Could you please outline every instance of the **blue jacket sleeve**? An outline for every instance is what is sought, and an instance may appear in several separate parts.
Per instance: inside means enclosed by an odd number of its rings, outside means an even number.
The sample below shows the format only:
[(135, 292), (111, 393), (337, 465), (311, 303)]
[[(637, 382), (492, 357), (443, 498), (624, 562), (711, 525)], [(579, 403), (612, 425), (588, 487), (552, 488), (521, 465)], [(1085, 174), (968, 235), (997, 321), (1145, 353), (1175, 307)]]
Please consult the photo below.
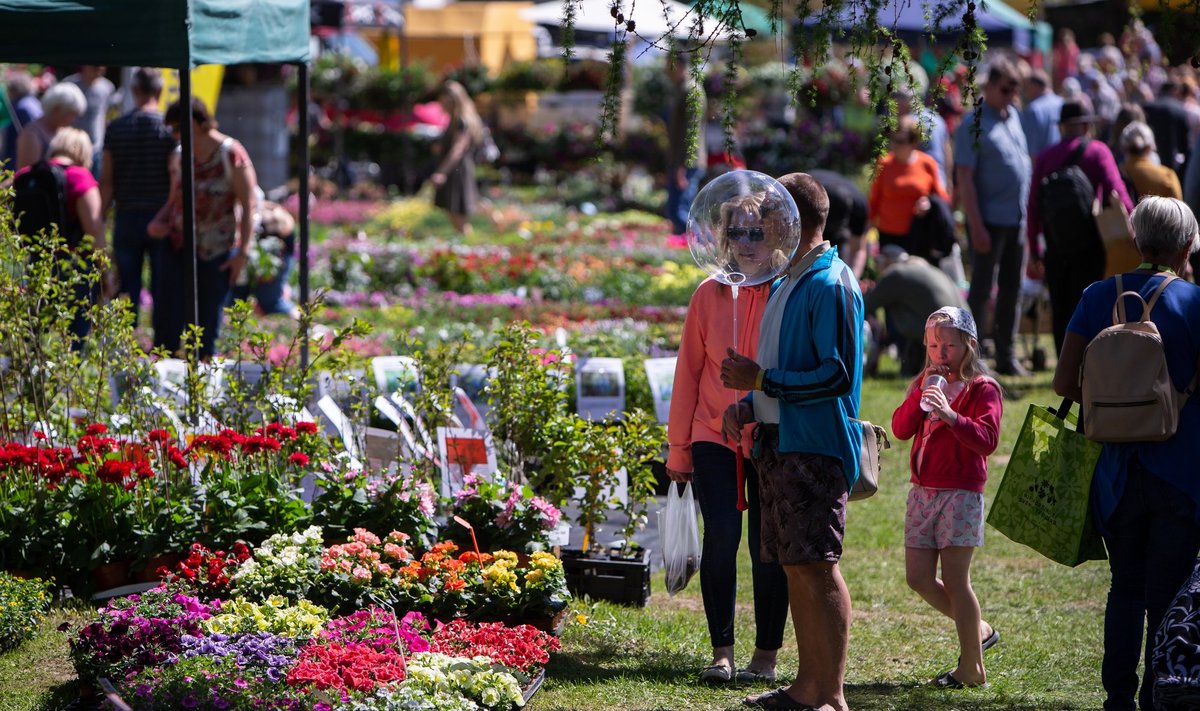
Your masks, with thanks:
[[(768, 369), (764, 377), (763, 390), (767, 395), (792, 404), (811, 403), (840, 398), (853, 390), (854, 359), (861, 357), (859, 343), (862, 332), (863, 307), (861, 294), (847, 279), (849, 272), (845, 269), (839, 280), (814, 290), (811, 307), (805, 310), (808, 318), (788, 319), (791, 332), (787, 335), (791, 355), (781, 368)], [(805, 360), (803, 349), (810, 349), (815, 368), (804, 369), (799, 365)], [(797, 328), (806, 328), (808, 333), (796, 333)]]

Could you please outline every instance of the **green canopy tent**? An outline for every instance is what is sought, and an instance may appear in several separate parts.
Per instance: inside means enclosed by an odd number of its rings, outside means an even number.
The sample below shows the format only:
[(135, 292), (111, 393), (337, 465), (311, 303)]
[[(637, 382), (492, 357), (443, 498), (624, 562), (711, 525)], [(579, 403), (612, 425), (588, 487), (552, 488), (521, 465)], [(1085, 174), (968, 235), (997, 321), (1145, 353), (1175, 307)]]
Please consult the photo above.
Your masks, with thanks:
[[(135, 65), (180, 69), (180, 98), (187, 106), (193, 98), (189, 68), (203, 64), (290, 63), (299, 66), (299, 119), (301, 136), (308, 137), (308, 63), (310, 59), (310, 0), (17, 0), (0, 0), (0, 61), (60, 64)], [(181, 122), (183, 160), (184, 246), (192, 253), (186, 282), (190, 319), (198, 322), (196, 286), (192, 122)], [(300, 299), (308, 303), (309, 192), (308, 141), (301, 140), (300, 172), (299, 259)], [(307, 337), (301, 359), (307, 362)]]

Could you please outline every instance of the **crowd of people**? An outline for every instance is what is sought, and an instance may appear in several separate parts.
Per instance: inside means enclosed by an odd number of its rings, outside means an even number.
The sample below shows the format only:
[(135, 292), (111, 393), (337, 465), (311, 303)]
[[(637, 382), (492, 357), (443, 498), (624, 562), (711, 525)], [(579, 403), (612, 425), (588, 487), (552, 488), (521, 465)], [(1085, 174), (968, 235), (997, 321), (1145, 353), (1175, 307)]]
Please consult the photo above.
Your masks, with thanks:
[[(1124, 53), (1114, 43), (1083, 54), (1063, 32), (1051, 73), (995, 55), (983, 71), (979, 115), (926, 108), (908, 91), (895, 95), (900, 117), (866, 193), (844, 176), (819, 170), (779, 178), (800, 209), (801, 244), (781, 278), (770, 287), (742, 287), (738, 300), (715, 278), (700, 284), (688, 308), (670, 410), (668, 476), (695, 486), (703, 521), (701, 588), (713, 652), (699, 679), (708, 683), (775, 681), (787, 610), (791, 611), (800, 666), (792, 683), (744, 699), (755, 708), (845, 710), (844, 677), (852, 600), (839, 568), (848, 496), (860, 475), (859, 396), (863, 375), (876, 361), (863, 355), (863, 323), (883, 311), (877, 334), (897, 345), (902, 373), (913, 377), (891, 420), (892, 435), (912, 442), (904, 536), (906, 580), (916, 594), (952, 621), (958, 638), (958, 660), (930, 682), (941, 689), (985, 685), (984, 653), (1000, 641), (1000, 632), (986, 620), (969, 576), (973, 553), (982, 545), (987, 458), (997, 447), (1003, 410), (1002, 389), (990, 373), (1026, 375), (1014, 348), (1025, 281), (1045, 281), (1058, 362), (1053, 381), (1057, 393), (1080, 403), (1083, 352), (1119, 311), (1156, 323), (1162, 336), (1169, 381), (1181, 401), (1177, 429), (1153, 441), (1104, 441), (1092, 486), (1093, 515), (1110, 555), (1111, 581), (1104, 621), (1104, 709), (1153, 709), (1152, 636), (1200, 553), (1200, 490), (1187, 471), (1200, 425), (1200, 407), (1193, 398), (1200, 358), (1200, 288), (1187, 279), (1200, 237), (1192, 207), (1200, 193), (1200, 96), (1192, 67), (1165, 69), (1152, 37), (1137, 24)], [(749, 659), (738, 665), (734, 652), (736, 558), (745, 524), (749, 530), (756, 644)], [(722, 227), (734, 253), (748, 256), (744, 240), (756, 227), (744, 219)], [(1113, 239), (1103, 232), (1097, 210), (1115, 209), (1128, 232)], [(749, 516), (736, 510), (738, 458), (743, 454)], [(761, 205), (756, 239), (771, 245), (775, 230)], [(744, 328), (733, 343), (728, 325), (734, 308)], [(668, 175), (686, 195), (686, 172), (673, 167)], [(867, 232), (874, 227), (880, 245), (869, 263)], [(966, 239), (960, 242), (954, 210), (962, 211)], [(731, 406), (731, 392), (752, 394)]]
[[(1192, 66), (1164, 67), (1154, 38), (1138, 24), (1124, 42), (1081, 52), (1067, 29), (1056, 46), (1053, 74), (1002, 51), (994, 51), (980, 70), (979, 108), (963, 112), (945, 97), (928, 107), (908, 88), (894, 94), (899, 119), (865, 193), (844, 178), (819, 171), (813, 173), (829, 190), (833, 216), (825, 230), (860, 279), (867, 275), (866, 236), (873, 226), (883, 253), (875, 266), (879, 280), (902, 249), (910, 283), (919, 280), (921, 292), (944, 292), (948, 283), (934, 270), (917, 270), (911, 265), (919, 259), (940, 268), (952, 283), (968, 284), (967, 303), (980, 324), (981, 345), (1000, 375), (1027, 375), (1029, 364), (1016, 353), (1016, 336), (1030, 281), (1043, 286), (1049, 302), (1055, 347), (1062, 348), (1069, 319), (1086, 285), (1137, 263), (1129, 234), (1128, 214), (1141, 197), (1159, 196), (1185, 200), (1193, 210), (1200, 208), (1200, 160), (1190, 160), (1200, 147), (1200, 83)], [(912, 374), (919, 368), (911, 308), (890, 289), (872, 298), (867, 281), (868, 315), (880, 344), (894, 344), (902, 355), (902, 373)], [(943, 85), (957, 90), (959, 73), (950, 72)], [(1120, 215), (1116, 222), (1092, 219), (1097, 212)], [(877, 323), (874, 313), (882, 307), (885, 317)]]
[[(281, 206), (266, 200), (258, 186), (251, 160), (239, 142), (220, 132), (206, 104), (195, 98), (189, 108), (176, 102), (161, 111), (164, 79), (160, 70), (142, 67), (133, 72), (122, 90), (130, 109), (108, 121), (118, 108), (116, 90), (99, 66), (82, 66), (78, 73), (56, 82), (48, 74), (36, 79), (24, 70), (11, 71), (6, 84), (10, 119), (3, 141), (3, 166), (15, 172), (12, 179), (19, 200), (23, 174), (62, 167), (67, 197), (67, 228), (59, 230), (73, 247), (84, 234), (92, 237), (91, 250), (109, 250), (112, 269), (104, 274), (97, 289), (80, 294), (80, 308), (71, 330), (81, 340), (88, 330), (83, 308), (100, 297), (125, 299), (136, 320), (146, 287), (152, 301), (153, 347), (178, 354), (186, 327), (192, 320), (186, 291), (188, 259), (183, 248), (183, 207), (179, 136), (181, 121), (191, 121), (194, 159), (197, 313), (202, 332), (200, 351), (205, 358), (214, 355), (226, 307), (235, 293), (240, 298), (254, 297), (261, 312), (297, 315), (297, 307), (286, 297), (286, 281), (294, 248), (295, 220)], [(243, 275), (253, 237), (275, 237), (283, 241), (282, 267), (273, 274), (250, 283)], [(111, 225), (111, 246), (106, 243), (107, 225)]]
[[(862, 472), (863, 426), (859, 410), (863, 371), (863, 323), (869, 305), (851, 268), (824, 236), (831, 211), (830, 193), (810, 174), (794, 173), (778, 179), (798, 207), (800, 244), (775, 284), (741, 288), (739, 296), (715, 277), (701, 283), (689, 304), (671, 401), (667, 471), (671, 481), (694, 485), (704, 522), (700, 579), (713, 659), (699, 674), (704, 683), (773, 682), (790, 610), (800, 667), (791, 683), (744, 699), (753, 708), (845, 710), (844, 681), (851, 613), (850, 590), (839, 569), (849, 496)], [(1187, 467), (1191, 443), (1200, 433), (1200, 404), (1186, 397), (1195, 387), (1200, 356), (1200, 287), (1179, 277), (1200, 244), (1200, 229), (1189, 207), (1178, 199), (1148, 195), (1134, 208), (1132, 225), (1141, 262), (1125, 273), (1087, 285), (1069, 314), (1053, 386), (1061, 395), (1079, 401), (1083, 351), (1111, 323), (1118, 304), (1140, 300), (1161, 332), (1170, 380), (1182, 400), (1177, 430), (1151, 441), (1104, 441), (1093, 484), (1094, 518), (1109, 551), (1112, 580), (1105, 616), (1102, 680), (1108, 709), (1152, 709), (1153, 680), (1149, 657), (1155, 630), (1200, 553), (1199, 490)], [(912, 441), (904, 534), (906, 582), (917, 595), (952, 621), (958, 640), (958, 661), (929, 683), (945, 690), (981, 686), (988, 680), (983, 654), (1000, 641), (1000, 631), (985, 619), (970, 579), (971, 560), (983, 542), (988, 458), (999, 444), (1003, 392), (982, 358), (979, 328), (968, 305), (941, 270), (889, 243), (882, 248), (883, 274), (871, 293), (901, 294), (895, 326), (915, 344), (902, 355), (916, 373), (890, 420), (893, 437)], [(781, 207), (767, 197), (734, 199), (722, 207), (717, 238), (741, 261), (768, 260), (795, 224), (777, 219)], [(745, 474), (755, 628), (755, 650), (742, 667), (735, 662), (736, 560), (744, 525), (737, 488), (739, 467)], [(921, 291), (924, 272), (933, 272), (944, 289)], [(747, 326), (736, 332), (728, 326), (734, 318)], [(1143, 680), (1136, 676), (1142, 656), (1146, 660)], [(1020, 224), (1011, 230), (1014, 241), (1024, 232)]]

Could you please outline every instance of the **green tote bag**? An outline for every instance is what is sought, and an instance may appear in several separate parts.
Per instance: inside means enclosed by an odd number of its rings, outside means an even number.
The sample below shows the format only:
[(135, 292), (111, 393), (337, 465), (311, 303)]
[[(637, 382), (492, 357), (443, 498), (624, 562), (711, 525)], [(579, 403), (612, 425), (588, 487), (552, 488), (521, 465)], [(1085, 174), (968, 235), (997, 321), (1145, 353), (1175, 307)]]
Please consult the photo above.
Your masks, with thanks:
[(1103, 445), (1086, 439), (1078, 430), (1076, 417), (1069, 415), (1071, 400), (1064, 400), (1058, 411), (1031, 404), (989, 513), (988, 523), (1013, 541), (1026, 545), (1055, 562), (1074, 567), (1087, 560), (1101, 560), (1106, 558), (1103, 542), (1095, 527), (1090, 508), (1091, 479)]

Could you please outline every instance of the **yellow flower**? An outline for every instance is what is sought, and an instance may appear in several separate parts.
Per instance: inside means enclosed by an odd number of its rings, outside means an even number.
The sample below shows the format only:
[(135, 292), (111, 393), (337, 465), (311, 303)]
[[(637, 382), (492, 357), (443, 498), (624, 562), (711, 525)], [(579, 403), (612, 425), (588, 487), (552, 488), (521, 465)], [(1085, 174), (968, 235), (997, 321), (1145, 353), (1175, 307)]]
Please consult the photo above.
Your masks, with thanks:
[(588, 624), (588, 619), (586, 615), (580, 613), (575, 615), (575, 619), (578, 624), (584, 625)]

